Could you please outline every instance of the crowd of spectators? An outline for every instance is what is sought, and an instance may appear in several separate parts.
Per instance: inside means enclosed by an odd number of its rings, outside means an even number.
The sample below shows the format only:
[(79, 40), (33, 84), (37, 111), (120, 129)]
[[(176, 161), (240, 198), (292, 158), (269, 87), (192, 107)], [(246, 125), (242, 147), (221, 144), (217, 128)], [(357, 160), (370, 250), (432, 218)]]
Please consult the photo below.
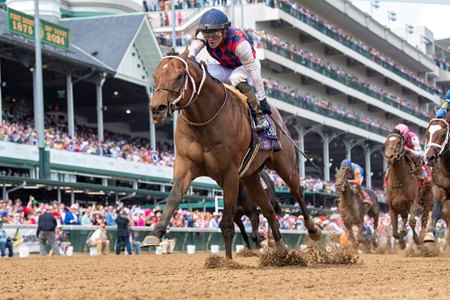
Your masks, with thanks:
[(360, 128), (364, 128), (370, 131), (383, 135), (387, 135), (391, 128), (384, 122), (373, 118), (368, 115), (358, 113), (354, 111), (349, 111), (344, 105), (335, 105), (331, 102), (321, 99), (314, 95), (308, 93), (304, 94), (300, 94), (298, 90), (283, 85), (277, 81), (268, 79), (264, 79), (265, 88), (268, 95), (277, 99), (282, 99), (311, 111), (313, 111), (326, 116), (346, 122), (351, 124), (357, 122), (363, 124), (356, 124)]
[(337, 26), (327, 22), (304, 7), (298, 5), (297, 1), (285, 0), (280, 0), (279, 2), (280, 8), (295, 17), (341, 43), (346, 46), (365, 56), (380, 65), (394, 72), (404, 78), (424, 89), (434, 94), (442, 95), (443, 91), (439, 87), (428, 82), (411, 71), (397, 63), (393, 60), (385, 56), (376, 49), (369, 46), (363, 42), (346, 33)]
[[(151, 149), (149, 140), (142, 137), (132, 137), (128, 135), (115, 133), (105, 130), (104, 135), (104, 141), (98, 141), (96, 128), (81, 125), (77, 125), (75, 137), (70, 137), (67, 131), (67, 123), (60, 122), (58, 116), (47, 114), (45, 118), (45, 147), (48, 149), (63, 150), (73, 152), (109, 157), (131, 161), (156, 164), (156, 165), (173, 166), (174, 157), (173, 152), (173, 146), (166, 143), (157, 143), (156, 149)], [(4, 116), (4, 122), (0, 128), (0, 141), (6, 141), (20, 144), (37, 145), (37, 135), (31, 115), (22, 112), (18, 109), (17, 114), (13, 113), (6, 113)]]
[[(4, 201), (0, 199), (0, 215), (4, 224), (36, 224), (43, 212), (48, 211), (56, 218), (58, 225), (75, 225), (115, 226), (118, 214), (128, 219), (131, 226), (147, 226), (153, 228), (161, 216), (161, 209), (157, 206), (153, 209), (136, 206), (128, 207), (108, 205), (109, 206), (95, 205), (82, 206), (78, 202), (67, 208), (64, 204), (52, 203), (41, 203), (31, 196), (25, 206), (20, 199)], [(211, 213), (196, 210), (192, 211), (177, 209), (168, 223), (170, 228), (207, 228), (218, 229), (222, 216), (220, 212)], [(336, 207), (332, 207), (331, 213), (314, 216), (314, 221), (323, 231), (340, 235), (345, 232), (343, 222)], [(281, 229), (286, 230), (298, 230), (306, 232), (303, 216), (286, 210), (281, 216), (277, 216), (277, 220)], [(381, 212), (378, 222), (380, 244), (393, 247), (394, 242), (392, 238), (392, 227), (389, 214)], [(370, 238), (374, 233), (374, 220), (366, 216), (364, 220), (364, 234)], [(268, 227), (267, 220), (261, 215), (259, 231), (261, 235), (266, 235)], [(441, 230), (441, 237), (444, 238), (446, 227), (444, 222), (438, 221), (437, 230)], [(242, 216), (245, 229), (251, 230), (251, 220), (246, 216)], [(416, 230), (422, 229), (418, 225)], [(409, 227), (409, 236), (412, 232)]]
[(401, 110), (409, 112), (428, 121), (432, 116), (432, 112), (426, 112), (413, 102), (401, 97), (396, 96), (388, 92), (382, 87), (364, 80), (358, 75), (348, 73), (347, 70), (331, 65), (330, 63), (320, 58), (313, 53), (306, 51), (295, 44), (280, 40), (277, 36), (262, 31), (258, 31), (251, 29), (247, 29), (246, 31), (253, 42), (257, 47), (261, 47), (286, 57), (295, 62), (312, 69), (324, 75), (367, 94)]

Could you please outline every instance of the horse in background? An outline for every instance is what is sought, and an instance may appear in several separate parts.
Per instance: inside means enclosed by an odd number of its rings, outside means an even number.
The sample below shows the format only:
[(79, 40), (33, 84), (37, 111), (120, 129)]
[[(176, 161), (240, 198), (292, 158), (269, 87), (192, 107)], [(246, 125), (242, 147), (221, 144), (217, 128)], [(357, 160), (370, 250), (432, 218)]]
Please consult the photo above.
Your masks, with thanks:
[(162, 125), (175, 109), (181, 111), (177, 120), (175, 136), (176, 156), (174, 165), (173, 186), (170, 192), (162, 215), (153, 232), (143, 241), (143, 245), (153, 245), (158, 244), (173, 213), (187, 192), (192, 181), (199, 176), (210, 176), (223, 189), (224, 203), (223, 217), (220, 226), (225, 242), (226, 258), (232, 259), (232, 242), (235, 231), (234, 226), (234, 219), (240, 182), (246, 187), (249, 196), (261, 209), (272, 231), (275, 242), (275, 248), (281, 252), (286, 251), (275, 216), (273, 209), (259, 179), (259, 173), (265, 166), (275, 171), (287, 184), (293, 197), (300, 206), (310, 238), (318, 241), (321, 237), (321, 230), (314, 223), (307, 210), (297, 168), (296, 151), (288, 136), (283, 135), (279, 127), (275, 127), (275, 122), (288, 133), (288, 129), (276, 108), (272, 107), (272, 113), (269, 121), (281, 144), (281, 151), (270, 150), (257, 152), (250, 165), (243, 169), (241, 167), (251, 144), (253, 132), (247, 104), (240, 100), (238, 95), (228, 89), (220, 82), (216, 80), (207, 73), (205, 66), (188, 57), (190, 52), (186, 49), (181, 55), (170, 55), (162, 58), (153, 75), (155, 80), (155, 89), (149, 105), (153, 122), (158, 125)]
[[(402, 136), (397, 133), (392, 133), (387, 136), (385, 143), (385, 151), (384, 155), (389, 167), (388, 171), (385, 174), (386, 192), (386, 196), (389, 207), (389, 211), (393, 228), (393, 237), (399, 241), (399, 245), (402, 250), (406, 247), (406, 242), (403, 238), (407, 235), (406, 226), (408, 223), (413, 233), (413, 238), (416, 245), (420, 245), (425, 234), (424, 230), (418, 235), (416, 231), (416, 215), (419, 204), (423, 206), (423, 211), (421, 220), (422, 230), (426, 227), (432, 206), (432, 202), (431, 183), (424, 183), (422, 188), (420, 188), (418, 178), (411, 169), (404, 147), (405, 142)], [(399, 229), (398, 222), (398, 216), (400, 215), (404, 224)]]
[[(430, 121), (426, 131), (426, 146), (424, 158), (425, 163), (432, 168), (432, 180), (436, 187), (434, 189), (435, 195), (432, 219), (432, 225), (434, 229), (439, 218), (445, 219), (448, 228), (449, 228), (450, 216), (450, 162), (449, 139), (449, 119), (448, 115), (445, 119), (437, 118), (433, 119)], [(450, 245), (450, 234), (447, 237), (447, 245)]]
[[(364, 190), (368, 195), (373, 205), (366, 211), (360, 197), (353, 189), (348, 182), (347, 173), (348, 175), (349, 168), (345, 168), (336, 170), (335, 183), (336, 190), (339, 192), (339, 211), (345, 227), (349, 235), (350, 240), (356, 249), (358, 246), (358, 242), (366, 244), (370, 242), (375, 249), (378, 245), (376, 239), (378, 232), (378, 222), (380, 210), (377, 197), (373, 192), (365, 188)], [(363, 235), (363, 226), (365, 213), (374, 220), (374, 233), (372, 238), (369, 242)], [(353, 230), (353, 224), (358, 228), (358, 233), (356, 239)]]
[[(261, 244), (262, 240), (258, 233), (259, 223), (259, 215), (260, 215), (258, 206), (253, 202), (249, 196), (245, 187), (240, 183), (239, 189), (239, 193), (237, 203), (237, 208), (234, 215), (234, 221), (239, 228), (241, 233), (244, 240), (245, 247), (251, 250), (251, 248), (246, 230), (242, 221), (242, 217), (245, 215), (250, 218), (252, 228), (252, 232), (251, 237), (257, 248), (261, 248)], [(273, 182), (267, 172), (263, 170), (260, 174), (260, 178), (265, 191), (268, 197), (276, 215), (281, 215), (281, 208), (275, 194), (275, 186)]]

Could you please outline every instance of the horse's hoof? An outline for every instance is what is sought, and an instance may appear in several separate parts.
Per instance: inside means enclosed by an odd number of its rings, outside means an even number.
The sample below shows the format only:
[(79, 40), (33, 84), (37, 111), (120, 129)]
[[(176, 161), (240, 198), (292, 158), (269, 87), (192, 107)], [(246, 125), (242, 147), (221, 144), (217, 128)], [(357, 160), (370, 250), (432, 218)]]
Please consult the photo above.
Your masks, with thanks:
[(156, 237), (157, 236), (147, 235), (141, 244), (140, 247), (143, 248), (153, 246), (159, 246), (161, 241), (160, 238)]
[(313, 241), (317, 241), (321, 239), (322, 235), (322, 232), (320, 228), (316, 226), (314, 226), (314, 228), (310, 230), (308, 230), (309, 236)]
[(273, 242), (273, 246), (270, 247), (274, 247), (276, 252), (286, 252), (288, 248), (287, 247), (285, 243), (281, 240), (279, 241), (275, 241)]
[(426, 233), (423, 239), (423, 243), (434, 243), (435, 241), (435, 240), (434, 236), (432, 232), (428, 232), (427, 235)]
[(314, 230), (315, 224), (313, 219), (311, 218), (313, 217), (309, 217), (305, 222), (304, 224), (306, 228), (308, 231), (313, 230)]
[(399, 240), (399, 245), (400, 249), (404, 250), (406, 247), (406, 241), (402, 240)]

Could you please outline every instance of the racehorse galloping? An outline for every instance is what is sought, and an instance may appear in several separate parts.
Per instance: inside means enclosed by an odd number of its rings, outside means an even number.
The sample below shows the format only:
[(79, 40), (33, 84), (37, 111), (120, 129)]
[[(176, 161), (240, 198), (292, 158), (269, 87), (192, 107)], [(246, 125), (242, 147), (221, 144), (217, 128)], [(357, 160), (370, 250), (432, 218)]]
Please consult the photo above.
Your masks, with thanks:
[[(357, 243), (352, 228), (353, 224), (358, 227), (358, 234), (357, 238), (358, 242), (365, 242), (362, 234), (363, 230), (364, 208), (361, 199), (357, 193), (355, 193), (349, 184), (347, 175), (350, 168), (345, 168), (336, 170), (335, 184), (336, 188), (339, 193), (339, 208), (340, 214), (349, 235), (351, 241), (356, 249), (357, 247)], [(368, 216), (374, 219), (374, 233), (371, 241), (373, 246), (377, 247), (376, 237), (378, 230), (379, 206), (377, 198), (375, 194), (365, 189), (368, 193), (370, 199), (373, 204), (367, 212)]]
[[(403, 238), (407, 235), (405, 228), (408, 221), (408, 212), (409, 214), (409, 224), (413, 232), (413, 237), (416, 244), (420, 244), (420, 240), (415, 230), (416, 222), (415, 216), (419, 199), (419, 188), (416, 175), (411, 174), (404, 148), (404, 139), (400, 134), (392, 133), (387, 136), (385, 144), (385, 158), (389, 166), (388, 177), (386, 183), (386, 195), (389, 205), (391, 221), (393, 226), (393, 237), (399, 240), (399, 244), (402, 249), (406, 248), (406, 243)], [(399, 234), (398, 219), (398, 215), (402, 216), (403, 224)]]
[[(448, 142), (449, 142), (449, 117), (444, 119), (438, 118), (430, 120), (426, 133), (426, 147), (424, 160), (427, 165), (432, 167), (432, 176), (433, 182), (439, 189), (435, 194), (435, 206), (433, 210), (433, 220), (432, 224), (434, 229), (439, 215), (446, 221), (448, 228), (450, 220), (450, 154)], [(447, 244), (450, 244), (450, 234), (447, 238)]]
[[(222, 187), (224, 195), (224, 207), (223, 216), (220, 226), (225, 242), (226, 257), (232, 259), (232, 240), (234, 233), (234, 224), (233, 219), (237, 201), (239, 181), (245, 186), (250, 197), (261, 209), (273, 233), (276, 248), (285, 251), (273, 209), (260, 182), (259, 173), (265, 165), (276, 172), (288, 185), (293, 196), (300, 205), (310, 237), (314, 240), (320, 239), (321, 231), (315, 224), (307, 211), (296, 165), (295, 148), (277, 127), (277, 134), (282, 146), (282, 151), (259, 151), (245, 173), (239, 176), (240, 166), (250, 144), (252, 131), (246, 105), (242, 102), (222, 84), (208, 75), (204, 67), (195, 61), (188, 59), (188, 49), (183, 54), (163, 57), (154, 73), (155, 89), (150, 105), (154, 124), (164, 124), (167, 115), (176, 110), (180, 110), (180, 116), (177, 121), (175, 137), (176, 157), (174, 168), (174, 182), (161, 218), (152, 232), (145, 242), (156, 244), (164, 233), (170, 218), (184, 196), (193, 180), (200, 176), (209, 176)], [(271, 123), (274, 129), (273, 119), (283, 126), (284, 131), (288, 130), (284, 124), (278, 111), (273, 108)]]
[[(234, 214), (234, 221), (240, 229), (245, 245), (249, 249), (251, 249), (247, 233), (246, 233), (244, 225), (242, 221), (242, 216), (245, 215), (249, 217), (251, 221), (252, 230), (252, 234), (251, 236), (253, 241), (256, 245), (256, 248), (260, 248), (262, 239), (260, 237), (258, 233), (259, 223), (259, 215), (258, 208), (249, 196), (245, 187), (240, 184), (239, 189), (239, 193), (237, 201), (237, 208)], [(260, 175), (262, 182), (263, 186), (273, 208), (276, 215), (281, 215), (281, 208), (277, 200), (275, 193), (275, 188), (274, 184), (269, 175), (265, 171), (261, 171)]]

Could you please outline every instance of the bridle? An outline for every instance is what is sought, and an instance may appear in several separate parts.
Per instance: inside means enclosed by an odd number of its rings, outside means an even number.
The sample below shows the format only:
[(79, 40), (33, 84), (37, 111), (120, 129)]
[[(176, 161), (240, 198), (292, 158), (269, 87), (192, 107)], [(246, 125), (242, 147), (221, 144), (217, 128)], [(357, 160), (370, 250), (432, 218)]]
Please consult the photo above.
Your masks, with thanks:
[[(161, 60), (161, 62), (166, 59), (173, 58), (179, 60), (184, 64), (185, 68), (185, 73), (184, 75), (185, 79), (184, 83), (179, 90), (175, 90), (171, 89), (161, 86), (155, 88), (154, 93), (161, 91), (167, 91), (179, 95), (177, 98), (168, 103), (171, 111), (180, 110), (188, 107), (194, 103), (201, 91), (206, 78), (207, 73), (203, 64), (201, 64), (202, 74), (202, 78), (198, 87), (198, 89), (195, 80), (189, 71), (189, 67), (187, 61), (178, 56), (170, 55), (168, 56), (164, 56)], [(184, 105), (179, 106), (178, 103), (184, 98), (186, 90), (188, 89), (189, 81), (192, 86), (192, 91), (191, 96), (188, 102)]]
[[(445, 139), (442, 144), (432, 143), (432, 136), (435, 132), (435, 131), (430, 134), (430, 142), (426, 144), (425, 155), (426, 156), (429, 150), (433, 147), (440, 149), (439, 154), (438, 152), (437, 157), (441, 156), (445, 149), (449, 141), (449, 125), (447, 121), (443, 119), (437, 118), (430, 120), (430, 124), (434, 121), (441, 121), (445, 123), (446, 127), (446, 132)], [(430, 125), (429, 128), (431, 127)]]
[[(398, 136), (402, 142), (402, 150), (399, 152), (397, 148), (390, 145), (390, 144), (388, 145), (386, 150), (388, 149), (393, 151), (395, 155), (394, 156), (395, 159), (398, 160), (401, 158), (406, 151), (405, 151), (403, 146), (405, 141), (404, 140), (403, 136), (397, 133), (392, 133), (388, 135), (387, 138), (388, 139), (393, 136)], [(390, 159), (387, 160), (390, 161)]]

